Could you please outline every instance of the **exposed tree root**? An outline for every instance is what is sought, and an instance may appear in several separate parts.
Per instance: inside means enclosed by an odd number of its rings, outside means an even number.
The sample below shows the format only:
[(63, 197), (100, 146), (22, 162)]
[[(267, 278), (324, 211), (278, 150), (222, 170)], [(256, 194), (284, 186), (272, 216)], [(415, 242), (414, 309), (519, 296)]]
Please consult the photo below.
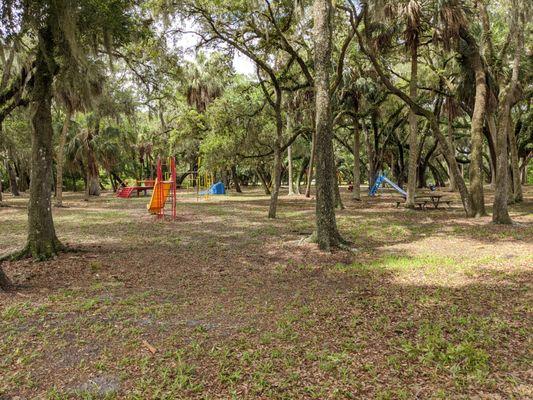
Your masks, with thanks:
[[(330, 245), (330, 249), (325, 251), (330, 251), (333, 249), (338, 249), (353, 252), (358, 250), (356, 248), (352, 247), (353, 243), (345, 239), (341, 235), (337, 235), (336, 239), (336, 243)], [(317, 244), (317, 234), (315, 230), (311, 235), (305, 238), (301, 239), (300, 243), (312, 243)]]
[(0, 290), (4, 291), (8, 291), (12, 289), (13, 287), (12, 283), (4, 272), (1, 265), (1, 260), (0, 262)]
[(29, 251), (29, 246), (27, 245), (22, 249), (8, 254), (1, 257), (0, 258), (0, 263), (4, 261), (16, 261), (24, 259), (29, 258), (31, 257), (31, 253)]
[(14, 252), (0, 257), (0, 262), (5, 261), (17, 261), (29, 258), (32, 258), (37, 261), (45, 261), (54, 257), (61, 252), (66, 252), (70, 250), (57, 239), (54, 239), (52, 248), (47, 248), (46, 250), (33, 247), (28, 243), (23, 249)]

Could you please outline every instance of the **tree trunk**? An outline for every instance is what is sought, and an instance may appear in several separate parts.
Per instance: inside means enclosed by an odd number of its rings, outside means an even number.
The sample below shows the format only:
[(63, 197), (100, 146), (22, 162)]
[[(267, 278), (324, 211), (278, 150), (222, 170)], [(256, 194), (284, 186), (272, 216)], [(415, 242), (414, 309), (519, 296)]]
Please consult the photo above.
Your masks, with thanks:
[(0, 263), (0, 290), (7, 291), (12, 287), (11, 281), (9, 279), (2, 269), (1, 262)]
[(71, 110), (67, 108), (65, 119), (62, 128), (57, 155), (56, 172), (56, 207), (62, 207), (62, 200), (63, 178), (64, 152), (66, 142), (66, 138), (68, 131), (72, 114)]
[(268, 180), (265, 176), (264, 169), (263, 171), (262, 167), (258, 167), (257, 170), (257, 174), (262, 184), (266, 195), (270, 195), (271, 193), (270, 188), (270, 184)]
[(272, 189), (270, 194), (271, 196), (269, 210), (268, 214), (268, 218), (276, 218), (277, 205), (281, 183), (282, 164), (280, 148), (276, 145), (274, 152), (274, 161), (272, 181), (273, 182)]
[(373, 186), (377, 173), (375, 162), (374, 149), (372, 145), (372, 141), (370, 136), (370, 132), (363, 120), (363, 129), (365, 133), (365, 144), (368, 161), (368, 172), (367, 176), (369, 189)]
[(455, 149), (450, 146), (449, 142), (440, 130), (439, 124), (437, 118), (432, 118), (428, 119), (431, 129), (440, 146), (443, 155), (451, 172), (454, 176), (454, 179), (458, 189), (465, 212), (468, 217), (473, 217), (474, 215), (471, 199), (471, 197), (463, 177), (462, 172), (455, 157)]
[[(508, 172), (509, 165), (508, 160), (508, 147), (507, 143), (509, 136), (509, 131), (511, 123), (511, 109), (518, 97), (519, 85), (520, 58), (523, 50), (523, 33), (521, 27), (517, 26), (514, 31), (514, 39), (516, 42), (513, 62), (511, 79), (508, 85), (501, 90), (499, 94), (497, 146), (497, 164), (495, 192), (495, 196), (493, 206), (493, 222), (499, 224), (511, 224), (512, 222), (508, 212), (508, 187), (509, 183)], [(513, 7), (512, 11), (514, 23), (518, 25), (519, 21), (517, 2), (512, 2)]]
[[(293, 174), (292, 151), (292, 145), (289, 145), (287, 149), (288, 165), (288, 187), (289, 185), (288, 192), (289, 196), (291, 196), (295, 194), (294, 190), (293, 179)], [(287, 113), (286, 122), (286, 128), (288, 135), (292, 134), (291, 127), (291, 123), (289, 113)]]
[(293, 184), (293, 173), (292, 156), (292, 152), (291, 145), (289, 145), (287, 150), (288, 154), (288, 179), (289, 193), (287, 193), (291, 196), (295, 194)]
[(508, 212), (508, 150), (507, 146), (508, 132), (508, 120), (510, 117), (510, 107), (504, 94), (504, 100), (501, 104), (499, 114), (500, 120), (498, 125), (497, 148), (497, 165), (495, 177), (495, 194), (493, 206), (493, 222), (499, 224), (511, 224), (512, 222)]
[(5, 166), (6, 170), (7, 170), (11, 194), (16, 197), (20, 196), (20, 194), (17, 181), (17, 177), (14, 169), (11, 165), (10, 161), (6, 159)]
[[(409, 113), (409, 157), (408, 170), (407, 193), (405, 207), (410, 208), (415, 208), (415, 198), (417, 178), (418, 145), (417, 118), (415, 112), (412, 108)], [(417, 93), (417, 71), (418, 67), (417, 59), (418, 39), (414, 39), (411, 48), (411, 78), (409, 88), (410, 96), (412, 99), (416, 99)]]
[(36, 59), (36, 73), (34, 77), (34, 85), (32, 93), (31, 106), (32, 116), (31, 120), (32, 126), (32, 137), (30, 194), (28, 210), (28, 253), (36, 259), (47, 259), (54, 255), (61, 249), (61, 245), (56, 236), (52, 215), (51, 200), (52, 153), (52, 140), (53, 134), (51, 108), (52, 94), (52, 85), (54, 73), (52, 69), (56, 67), (53, 62), (54, 41), (51, 27), (48, 20), (46, 26), (39, 30), (39, 44)]
[[(99, 196), (100, 192), (99, 171), (97, 162), (92, 141), (93, 137), (92, 133), (90, 131), (87, 138), (87, 190), (89, 196)], [(96, 123), (99, 125), (99, 122)]]
[(335, 169), (335, 182), (334, 187), (335, 193), (335, 207), (341, 210), (345, 209), (345, 207), (342, 201), (342, 197), (341, 197), (339, 185), (340, 185), (339, 174), (337, 169)]
[(301, 183), (301, 182), (306, 173), (306, 171), (308, 167), (309, 160), (308, 158), (304, 158), (302, 161), (300, 172), (299, 172), (296, 184), (296, 192), (299, 196), (301, 193), (300, 189)]
[(475, 217), (478, 217), (486, 215), (483, 190), (483, 174), (482, 165), (483, 161), (482, 157), (483, 153), (483, 129), (486, 111), (487, 86), (486, 81), (486, 77), (481, 60), (476, 56), (474, 61), (475, 83), (475, 96), (474, 107), (471, 124), (471, 149), (469, 179), (470, 177), (470, 192), (472, 199), (473, 212)]
[(523, 202), (523, 195), (521, 185), (521, 180), (519, 164), (518, 155), (518, 150), (516, 136), (514, 128), (511, 125), (508, 130), (509, 138), (510, 156), (512, 176), (512, 180), (513, 196), (512, 198), (513, 202)]
[(313, 178), (313, 170), (315, 162), (316, 154), (316, 130), (313, 130), (312, 137), (311, 149), (309, 163), (307, 173), (307, 184), (305, 193), (305, 197), (310, 198), (312, 180)]
[(336, 170), (334, 161), (332, 120), (331, 107), (330, 80), (332, 52), (332, 29), (331, 25), (332, 9), (331, 0), (315, 0), (313, 9), (314, 13), (314, 27), (313, 38), (315, 50), (314, 58), (315, 64), (315, 95), (316, 159), (316, 222), (317, 228), (316, 237), (319, 248), (323, 250), (328, 250), (339, 245), (342, 240), (338, 232), (335, 214), (335, 199), (334, 186), (336, 182), (335, 174)]
[[(452, 113), (450, 107), (447, 108), (449, 108), (448, 113), (448, 133), (447, 131), (448, 146), (452, 148), (453, 149), (455, 149), (454, 136), (453, 124), (452, 117)], [(447, 170), (447, 171), (449, 179), (449, 189), (453, 192), (457, 190), (455, 180), (455, 178), (449, 166), (448, 165)]]
[(354, 140), (353, 151), (354, 155), (353, 176), (353, 182), (352, 199), (358, 201), (361, 199), (360, 192), (360, 186), (361, 182), (360, 175), (361, 177), (360, 164), (360, 131), (358, 122), (357, 118), (354, 118)]
[(232, 175), (233, 181), (235, 185), (235, 189), (237, 193), (242, 193), (241, 187), (240, 185), (239, 178), (237, 175), (237, 171), (235, 166), (232, 166), (231, 172), (232, 170)]

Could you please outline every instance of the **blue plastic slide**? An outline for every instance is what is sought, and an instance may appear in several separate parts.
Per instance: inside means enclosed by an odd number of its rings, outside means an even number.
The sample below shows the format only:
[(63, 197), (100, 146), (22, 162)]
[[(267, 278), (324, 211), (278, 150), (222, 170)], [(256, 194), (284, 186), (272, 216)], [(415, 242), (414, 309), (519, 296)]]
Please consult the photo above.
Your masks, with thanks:
[(369, 195), (374, 197), (376, 193), (379, 188), (383, 183), (384, 182), (388, 184), (394, 189), (400, 193), (403, 197), (407, 197), (407, 193), (400, 187), (395, 183), (390, 180), (382, 173), (380, 173), (377, 178), (374, 184), (369, 191)]
[(223, 182), (219, 181), (211, 186), (209, 189), (201, 192), (198, 194), (204, 195), (208, 195), (206, 194), (213, 195), (221, 195), (225, 194), (225, 188)]

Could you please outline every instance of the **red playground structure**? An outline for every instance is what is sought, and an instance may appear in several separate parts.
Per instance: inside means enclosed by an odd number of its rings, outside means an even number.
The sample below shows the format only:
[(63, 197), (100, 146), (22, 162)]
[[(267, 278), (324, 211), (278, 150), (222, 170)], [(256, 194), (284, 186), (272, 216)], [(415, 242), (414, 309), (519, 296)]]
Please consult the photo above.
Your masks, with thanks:
[(157, 162), (157, 177), (154, 183), (153, 190), (149, 204), (146, 206), (149, 212), (156, 215), (158, 219), (164, 218), (165, 212), (165, 205), (170, 203), (171, 218), (176, 219), (176, 173), (175, 158), (170, 156), (168, 165), (169, 169), (166, 174), (166, 179), (164, 179), (163, 172), (163, 165), (160, 158)]
[(144, 192), (145, 197), (148, 190), (152, 190), (154, 188), (155, 180), (138, 180), (136, 186), (132, 186), (120, 187), (117, 191), (117, 197), (125, 198), (129, 198), (132, 196), (133, 192), (137, 192), (137, 197), (139, 197), (140, 192)]

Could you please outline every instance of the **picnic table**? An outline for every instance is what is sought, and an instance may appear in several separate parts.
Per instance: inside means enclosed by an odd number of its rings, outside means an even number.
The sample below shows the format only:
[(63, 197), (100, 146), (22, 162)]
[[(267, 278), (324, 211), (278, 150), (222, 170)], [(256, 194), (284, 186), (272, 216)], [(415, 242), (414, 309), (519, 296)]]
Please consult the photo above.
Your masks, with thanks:
[[(451, 202), (450, 200), (441, 200), (445, 196), (441, 194), (425, 194), (423, 195), (419, 195), (415, 196), (415, 205), (419, 207), (422, 210), (426, 209), (428, 203), (431, 203), (435, 209), (438, 209), (441, 202), (443, 202), (450, 206)], [(402, 199), (396, 202), (396, 207), (399, 207), (400, 204), (406, 200), (402, 196)]]
[(438, 209), (441, 199), (444, 196), (440, 194), (429, 194), (427, 195), (421, 195), (415, 196), (415, 201), (422, 201), (431, 202), (435, 209)]

